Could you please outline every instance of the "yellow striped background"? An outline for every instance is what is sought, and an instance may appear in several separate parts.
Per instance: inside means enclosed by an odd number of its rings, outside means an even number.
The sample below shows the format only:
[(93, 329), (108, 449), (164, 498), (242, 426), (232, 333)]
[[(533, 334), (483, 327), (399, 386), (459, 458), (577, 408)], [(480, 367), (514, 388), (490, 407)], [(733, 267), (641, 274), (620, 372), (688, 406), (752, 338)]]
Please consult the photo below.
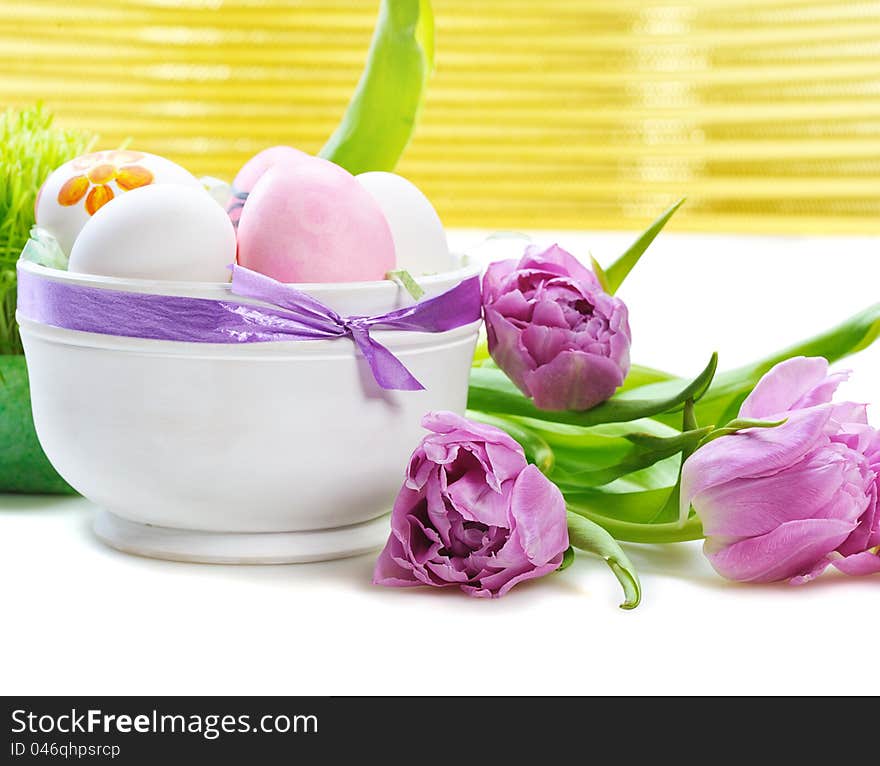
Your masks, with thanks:
[[(804, 232), (878, 232), (880, 223), (880, 1), (752, 0), (435, 0), (437, 67), (420, 127), (400, 169), (430, 194), (447, 225), (520, 228), (635, 228), (682, 194), (690, 200), (676, 224), (679, 229)], [(63, 124), (96, 128), (107, 147), (133, 136), (135, 146), (172, 157), (196, 172), (230, 177), (248, 156), (267, 145), (286, 142), (315, 152), (336, 125), (360, 72), (379, 0), (265, 2), (258, 0), (0, 0), (0, 101), (17, 106), (43, 99)]]

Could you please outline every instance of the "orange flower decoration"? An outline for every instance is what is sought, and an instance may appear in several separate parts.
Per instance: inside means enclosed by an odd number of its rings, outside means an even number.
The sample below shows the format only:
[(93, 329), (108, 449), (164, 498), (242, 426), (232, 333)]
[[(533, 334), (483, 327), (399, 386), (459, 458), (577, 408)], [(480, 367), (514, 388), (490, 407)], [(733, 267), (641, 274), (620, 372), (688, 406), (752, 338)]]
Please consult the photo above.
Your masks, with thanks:
[(153, 173), (148, 169), (136, 163), (144, 157), (136, 152), (121, 150), (96, 152), (78, 158), (70, 164), (74, 169), (83, 172), (68, 179), (61, 187), (57, 196), (58, 203), (64, 206), (76, 206), (85, 196), (85, 208), (89, 215), (93, 215), (101, 207), (115, 197), (113, 189), (109, 184), (112, 180), (124, 191), (151, 184), (154, 179)]

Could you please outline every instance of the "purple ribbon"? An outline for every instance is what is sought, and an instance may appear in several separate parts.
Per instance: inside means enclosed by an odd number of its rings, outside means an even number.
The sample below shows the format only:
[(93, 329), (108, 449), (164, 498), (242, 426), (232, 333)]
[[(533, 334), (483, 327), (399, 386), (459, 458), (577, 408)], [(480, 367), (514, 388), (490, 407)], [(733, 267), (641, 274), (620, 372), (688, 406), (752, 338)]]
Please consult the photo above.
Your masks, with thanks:
[(370, 336), (371, 329), (431, 332), (444, 332), (479, 320), (481, 307), (479, 277), (473, 276), (438, 296), (382, 315), (342, 317), (319, 300), (291, 286), (240, 266), (233, 266), (231, 289), (234, 294), (272, 304), (268, 307), (211, 299), (126, 292), (55, 281), (18, 269), (18, 311), (28, 320), (67, 329), (116, 336), (203, 343), (236, 343), (351, 338), (365, 358), (378, 385), (384, 389), (403, 390), (420, 390), (424, 388), (391, 351)]

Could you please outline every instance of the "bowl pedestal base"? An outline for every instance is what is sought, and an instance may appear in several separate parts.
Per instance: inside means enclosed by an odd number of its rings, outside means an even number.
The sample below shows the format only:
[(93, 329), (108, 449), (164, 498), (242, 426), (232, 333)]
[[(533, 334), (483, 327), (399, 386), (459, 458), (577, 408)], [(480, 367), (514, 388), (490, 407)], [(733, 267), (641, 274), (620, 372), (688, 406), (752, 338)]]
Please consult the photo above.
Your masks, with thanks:
[(108, 545), (121, 551), (147, 557), (175, 561), (224, 564), (284, 564), (323, 561), (358, 555), (379, 549), (386, 542), (389, 532), (389, 521), (387, 515), (358, 524), (323, 530), (260, 533), (222, 532), (177, 529), (137, 523), (122, 518), (104, 510), (99, 510), (94, 521), (94, 531), (98, 538)]

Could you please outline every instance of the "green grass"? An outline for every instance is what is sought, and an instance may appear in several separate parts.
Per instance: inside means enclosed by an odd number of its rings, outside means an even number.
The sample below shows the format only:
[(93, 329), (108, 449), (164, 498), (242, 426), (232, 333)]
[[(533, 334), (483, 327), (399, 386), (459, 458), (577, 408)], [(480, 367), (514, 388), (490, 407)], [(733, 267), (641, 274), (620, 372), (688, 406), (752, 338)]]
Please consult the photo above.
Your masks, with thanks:
[(40, 105), (19, 111), (8, 109), (0, 115), (0, 354), (19, 354), (22, 350), (15, 318), (16, 292), (15, 264), (34, 223), (34, 207), (38, 189), (53, 170), (68, 160), (88, 151), (95, 141), (95, 137), (81, 131), (61, 129), (52, 125), (53, 115)]

